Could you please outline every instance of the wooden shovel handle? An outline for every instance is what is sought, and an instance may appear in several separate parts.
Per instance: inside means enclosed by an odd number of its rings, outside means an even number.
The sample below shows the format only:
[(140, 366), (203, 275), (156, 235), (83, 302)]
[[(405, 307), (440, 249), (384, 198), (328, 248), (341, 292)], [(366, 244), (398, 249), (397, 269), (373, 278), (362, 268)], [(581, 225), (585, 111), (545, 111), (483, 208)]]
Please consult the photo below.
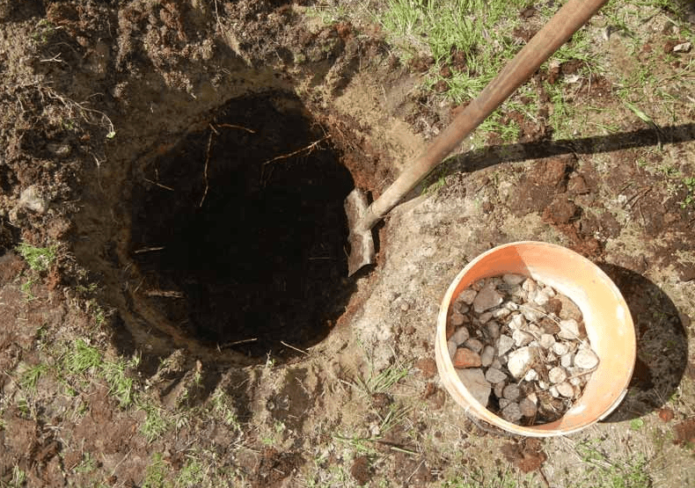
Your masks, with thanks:
[(406, 168), (398, 178), (366, 211), (361, 227), (369, 230), (379, 221), (410, 191), (431, 171), (467, 136), (476, 128), (522, 84), (563, 44), (605, 4), (608, 0), (569, 0), (484, 89), (477, 98), (470, 103), (415, 161)]

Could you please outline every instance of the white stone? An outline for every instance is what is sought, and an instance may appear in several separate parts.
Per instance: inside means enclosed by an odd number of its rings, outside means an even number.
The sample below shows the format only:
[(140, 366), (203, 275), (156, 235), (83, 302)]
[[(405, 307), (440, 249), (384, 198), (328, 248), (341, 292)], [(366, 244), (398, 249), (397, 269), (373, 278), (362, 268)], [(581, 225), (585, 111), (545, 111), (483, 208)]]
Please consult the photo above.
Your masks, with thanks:
[(497, 383), (505, 381), (507, 378), (506, 374), (499, 370), (491, 367), (487, 371), (485, 374), (485, 379), (491, 383)]
[(534, 322), (538, 320), (544, 316), (544, 312), (536, 309), (530, 306), (526, 305), (526, 306), (521, 307), (521, 312), (526, 320), (531, 321), (529, 322)]
[(544, 348), (545, 349), (550, 349), (556, 342), (554, 336), (551, 334), (541, 334), (539, 342), (540, 346)]
[(526, 320), (522, 314), (518, 314), (514, 316), (513, 316), (509, 323), (509, 327), (512, 329), (521, 329), (525, 328), (526, 324)]
[(478, 319), (481, 324), (485, 324), (491, 319), (493, 315), (492, 312), (485, 312), (478, 317)]
[(551, 298), (556, 296), (556, 293), (554, 289), (550, 287), (546, 286), (547, 287), (544, 287), (542, 291), (549, 297)]
[(514, 345), (514, 340), (510, 337), (506, 335), (501, 335), (497, 344), (498, 348), (498, 356), (504, 356)]
[(529, 292), (530, 291), (536, 291), (538, 288), (537, 284), (532, 278), (528, 278), (523, 282), (522, 287), (525, 291)]
[(507, 307), (503, 307), (498, 309), (493, 312), (493, 316), (496, 318), (504, 318), (510, 315), (512, 311), (508, 308)]
[(505, 407), (502, 411), (502, 417), (506, 420), (510, 422), (517, 422), (521, 419), (522, 415), (519, 405), (516, 403), (512, 402)]
[(567, 368), (571, 367), (573, 364), (573, 360), (574, 356), (572, 353), (568, 353), (561, 356), (561, 361), (560, 359), (561, 365), (562, 367)]
[(559, 333), (557, 334), (559, 338), (566, 339), (575, 340), (579, 338), (579, 326), (577, 321), (573, 319), (569, 319), (567, 320), (563, 320), (558, 323), (561, 329)]
[(537, 412), (537, 408), (535, 403), (528, 398), (524, 398), (519, 404), (520, 410), (524, 417), (534, 417)]
[(509, 285), (518, 285), (522, 283), (526, 278), (526, 277), (522, 275), (512, 274), (506, 274), (502, 276), (502, 278), (505, 283)]
[(571, 377), (569, 380), (570, 384), (574, 385), (575, 386), (581, 386), (582, 384), (582, 378), (580, 377)]
[(548, 390), (552, 397), (553, 396), (555, 398), (559, 398), (560, 395), (555, 385), (551, 386), (550, 386), (549, 390)]
[(466, 342), (469, 338), (469, 332), (466, 327), (461, 327), (456, 330), (452, 336), (451, 335), (450, 341), (454, 341), (457, 346), (462, 344)]
[(547, 390), (549, 386), (548, 383), (542, 380), (539, 380), (538, 383), (539, 388), (542, 390)]
[(491, 387), (490, 383), (486, 381), (482, 370), (469, 368), (470, 369), (464, 369), (456, 370), (461, 381), (472, 396), (485, 407), (487, 407), (488, 402), (491, 391)]
[(567, 378), (567, 372), (561, 367), (553, 367), (549, 372), (548, 377), (550, 382), (554, 384), (558, 384), (564, 382)]
[(572, 398), (574, 395), (574, 390), (573, 386), (569, 383), (568, 382), (564, 382), (557, 385), (556, 386), (557, 392), (562, 396), (568, 398)]
[(508, 301), (504, 306), (504, 307), (512, 312), (514, 311), (518, 311), (520, 306), (512, 301)]
[(519, 386), (515, 384), (510, 384), (505, 387), (503, 391), (503, 397), (511, 401), (516, 401), (519, 399), (521, 392)]
[(503, 300), (503, 296), (498, 292), (492, 283), (487, 285), (478, 293), (473, 302), (473, 308), (476, 313), (482, 313), (501, 304)]
[(458, 346), (454, 341), (450, 340), (448, 341), (447, 342), (448, 350), (450, 358), (451, 359), (453, 360), (455, 354), (458, 347)]
[(562, 342), (555, 342), (553, 346), (552, 345), (552, 350), (555, 354), (559, 356), (563, 356), (568, 353), (569, 349), (569, 347), (566, 343)]
[(534, 339), (532, 335), (528, 333), (518, 329), (513, 331), (512, 337), (517, 347), (522, 347), (527, 345), (531, 343)]
[(536, 295), (533, 300), (537, 305), (542, 306), (546, 305), (547, 304), (549, 300), (549, 296), (542, 291), (539, 291)]
[(467, 305), (471, 305), (475, 299), (477, 295), (476, 291), (472, 289), (466, 289), (459, 294), (456, 300), (460, 300), (462, 302)]
[(526, 347), (522, 347), (510, 353), (508, 357), (507, 367), (512, 375), (518, 380), (522, 378), (532, 366), (533, 361), (536, 359), (537, 351), (535, 348)]
[(500, 336), (500, 327), (498, 323), (494, 321), (491, 321), (486, 324), (487, 331), (489, 336), (492, 340), (497, 340)]
[(491, 365), (495, 358), (495, 347), (488, 345), (484, 347), (484, 348), (481, 354), (481, 363), (483, 367), (487, 367)]
[(525, 374), (524, 379), (525, 381), (530, 382), (534, 381), (538, 379), (538, 373), (533, 369), (531, 369)]
[(579, 368), (587, 370), (595, 367), (599, 364), (599, 359), (593, 351), (584, 349), (580, 349), (576, 354), (574, 358), (574, 365)]
[(472, 338), (465, 341), (464, 345), (469, 349), (477, 353), (481, 352), (483, 348), (483, 346), (482, 342), (476, 339)]

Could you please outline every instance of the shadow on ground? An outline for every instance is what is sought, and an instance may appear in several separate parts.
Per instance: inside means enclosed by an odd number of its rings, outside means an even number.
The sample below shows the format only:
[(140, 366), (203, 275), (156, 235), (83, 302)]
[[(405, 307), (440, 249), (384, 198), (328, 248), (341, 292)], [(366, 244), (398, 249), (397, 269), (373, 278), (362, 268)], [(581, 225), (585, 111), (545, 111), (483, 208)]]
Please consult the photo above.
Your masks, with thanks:
[(628, 305), (634, 322), (637, 341), (637, 358), (632, 380), (624, 401), (613, 414), (606, 419), (607, 422), (619, 422), (643, 416), (663, 406), (678, 388), (687, 366), (688, 352), (688, 342), (678, 309), (667, 295), (656, 285), (646, 278), (630, 270), (610, 264), (600, 264), (600, 266), (619, 288)]

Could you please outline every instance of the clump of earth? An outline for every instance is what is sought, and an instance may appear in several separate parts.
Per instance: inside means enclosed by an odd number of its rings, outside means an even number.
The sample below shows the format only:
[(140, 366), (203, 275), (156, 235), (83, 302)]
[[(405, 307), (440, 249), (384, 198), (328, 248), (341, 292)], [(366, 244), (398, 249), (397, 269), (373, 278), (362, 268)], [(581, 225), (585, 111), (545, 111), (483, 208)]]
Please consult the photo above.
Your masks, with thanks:
[(506, 420), (524, 425), (542, 424), (554, 421), (562, 417), (582, 394), (585, 386), (599, 363), (599, 358), (592, 349), (585, 330), (582, 313), (572, 300), (539, 280), (515, 274), (507, 274), (478, 281), (457, 295), (452, 304), (447, 325), (448, 352), (460, 379), (477, 401)]

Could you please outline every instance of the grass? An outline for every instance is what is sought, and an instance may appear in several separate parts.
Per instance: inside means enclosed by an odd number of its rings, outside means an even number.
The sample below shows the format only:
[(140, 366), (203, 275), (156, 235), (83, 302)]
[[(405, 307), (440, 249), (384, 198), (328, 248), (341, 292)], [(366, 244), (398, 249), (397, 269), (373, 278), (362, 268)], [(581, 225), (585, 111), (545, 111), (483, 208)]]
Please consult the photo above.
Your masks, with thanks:
[(681, 208), (684, 209), (690, 206), (695, 206), (695, 177), (685, 177), (682, 181), (686, 189), (687, 193), (683, 200), (680, 204)]
[(599, 441), (591, 440), (578, 443), (575, 449), (587, 467), (584, 478), (578, 482), (577, 486), (589, 488), (649, 488), (653, 485), (647, 470), (647, 461), (643, 455), (639, 454), (620, 461), (612, 461), (599, 447)]
[(143, 488), (162, 488), (169, 487), (172, 485), (166, 481), (168, 471), (162, 455), (161, 453), (153, 453), (151, 463), (146, 467), (145, 478), (141, 486)]
[(163, 433), (167, 431), (169, 427), (169, 423), (163, 415), (161, 409), (149, 403), (144, 403), (139, 406), (141, 410), (145, 411), (146, 415), (146, 418), (140, 428), (141, 433), (150, 443), (160, 437)]
[(30, 390), (35, 390), (38, 382), (41, 376), (48, 371), (48, 366), (44, 364), (38, 364), (30, 368), (23, 374), (19, 384), (25, 389)]
[(23, 257), (32, 270), (41, 272), (47, 270), (55, 260), (56, 258), (57, 247), (55, 246), (41, 248), (32, 246), (22, 242), (16, 249), (19, 254)]

